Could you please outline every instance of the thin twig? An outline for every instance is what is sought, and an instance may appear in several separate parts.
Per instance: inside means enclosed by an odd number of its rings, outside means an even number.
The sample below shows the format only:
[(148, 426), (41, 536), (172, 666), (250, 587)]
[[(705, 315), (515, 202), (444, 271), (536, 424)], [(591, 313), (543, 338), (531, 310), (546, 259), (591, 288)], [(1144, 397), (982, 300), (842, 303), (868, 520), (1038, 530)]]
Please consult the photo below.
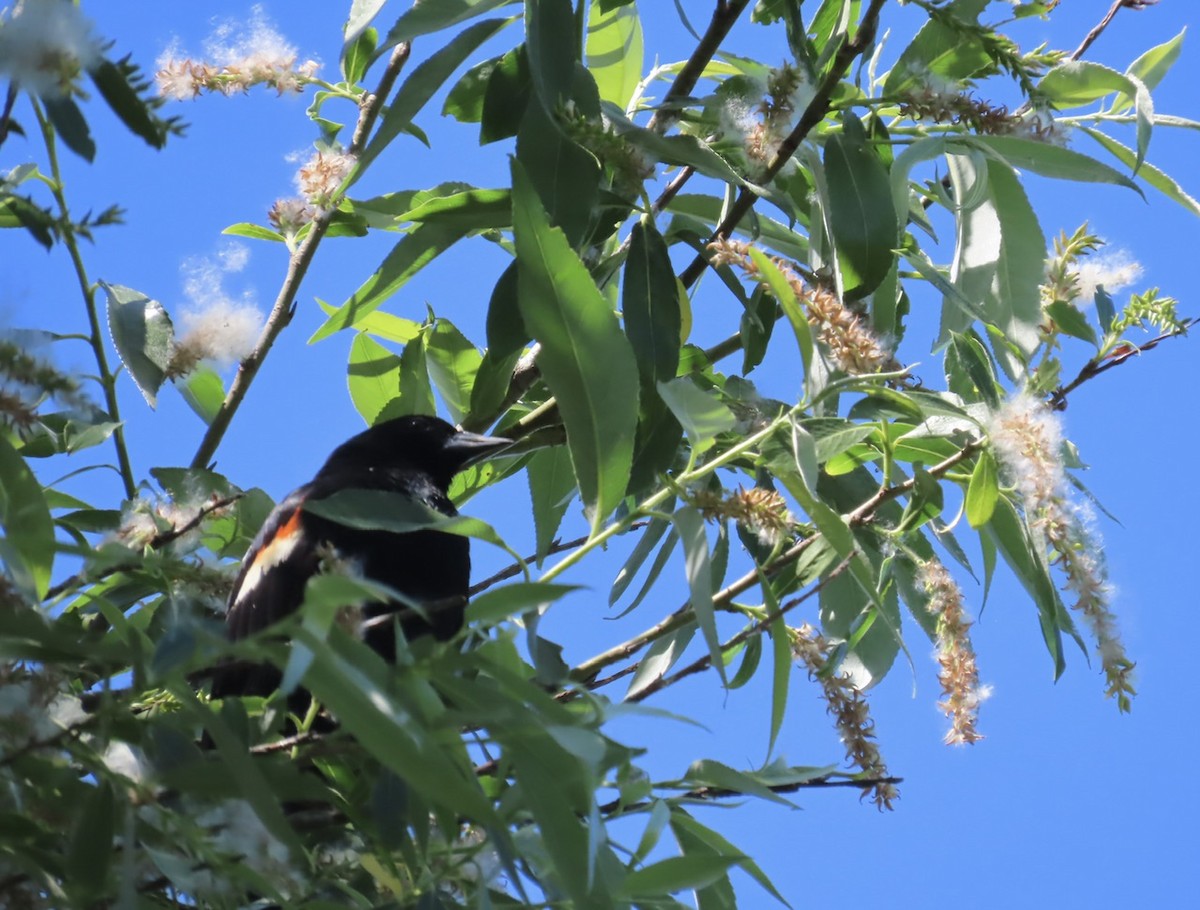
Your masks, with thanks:
[[(818, 87), (796, 126), (782, 142), (759, 182), (767, 186), (791, 158), (809, 134), (828, 114), (834, 92), (842, 80), (848, 73), (853, 61), (873, 44), (881, 11), (887, 0), (873, 0), (863, 16), (854, 38), (843, 45), (836, 54), (833, 63)], [(743, 188), (713, 235), (712, 240), (727, 239), (742, 219), (754, 206), (760, 197), (750, 189)], [(679, 277), (685, 288), (690, 288), (701, 276), (708, 264), (708, 258), (700, 253)]]
[[(881, 785), (897, 785), (904, 782), (902, 777), (861, 778), (852, 776), (840, 777), (826, 775), (808, 780), (768, 786), (767, 789), (776, 794), (794, 793), (804, 789), (835, 788), (856, 788), (866, 790)], [(725, 788), (709, 787), (701, 787), (686, 792), (676, 798), (703, 801), (747, 797), (755, 794)], [(650, 800), (629, 804), (622, 804), (620, 798), (598, 806), (599, 812), (606, 815), (619, 811), (623, 813), (642, 810), (651, 806)]]
[[(156, 534), (145, 546), (152, 550), (160, 549), (195, 529), (208, 516), (237, 502), (244, 494), (238, 493), (230, 496), (214, 500), (197, 510), (196, 514), (181, 526)], [(97, 582), (117, 573), (134, 570), (141, 566), (140, 562), (111, 566), (94, 575), (85, 570), (66, 579), (48, 590), (45, 600), (50, 602), (64, 593), (84, 583)]]
[(1066, 409), (1068, 395), (1084, 383), (1122, 364), (1145, 351), (1152, 349), (1164, 341), (1186, 334), (1186, 330), (1197, 323), (1200, 319), (1191, 318), (1184, 321), (1180, 328), (1160, 335), (1140, 345), (1135, 345), (1131, 342), (1123, 342), (1128, 349), (1120, 348), (1101, 358), (1094, 358), (1088, 361), (1072, 381), (1055, 389), (1048, 398), (1047, 404), (1052, 410), (1061, 411)]
[[(223, 403), (210, 424), (191, 462), (191, 468), (203, 468), (208, 465), (264, 360), (282, 331), (291, 320), (300, 286), (315, 255), (316, 250), (329, 228), (337, 209), (330, 206), (320, 210), (311, 222), (307, 236), (290, 257), (286, 275), (254, 350), (242, 361)], [(406, 42), (396, 45), (376, 92), (362, 97), (358, 121), (347, 154), (357, 157), (361, 153), (373, 126), (381, 112), (388, 94), (409, 56), (410, 44)]]
[(1121, 9), (1126, 8), (1137, 11), (1156, 4), (1159, 0), (1115, 0), (1103, 19), (1094, 27), (1090, 30), (1078, 47), (1070, 54), (1069, 59), (1073, 61), (1079, 60), (1083, 55), (1108, 27)]
[[(754, 636), (759, 635), (777, 620), (821, 591), (824, 587), (848, 568), (857, 554), (857, 550), (846, 557), (826, 575), (802, 595), (788, 602), (761, 619), (751, 624), (725, 642), (720, 644), (718, 650), (723, 653)], [(687, 677), (708, 669), (712, 663), (712, 653), (707, 653), (669, 676), (660, 676), (625, 699), (629, 702), (639, 702)]]
[[(472, 586), (468, 592), (470, 596), (474, 596), (500, 582), (521, 574), (523, 564), (515, 562), (505, 568)], [(564, 542), (555, 540), (541, 557), (544, 557), (572, 550), (588, 542), (591, 536), (583, 536)], [(632, 531), (646, 526), (649, 521), (640, 521), (632, 523), (628, 530)], [(525, 564), (534, 563), (538, 558), (538, 554), (533, 554), (524, 560)]]
[[(642, 648), (693, 621), (694, 613), (689, 601), (655, 625), (636, 636), (585, 661), (573, 669), (572, 678), (586, 683), (592, 680), (600, 670), (631, 656)], [(737, 596), (759, 583), (764, 574), (768, 579), (797, 560), (821, 536), (819, 531), (799, 541), (765, 566), (747, 573), (713, 596), (714, 608), (723, 608)], [(881, 505), (899, 497), (912, 490), (915, 484), (915, 477), (901, 483), (882, 488), (846, 516), (847, 523), (853, 528), (867, 523)], [(977, 441), (973, 441), (928, 470), (929, 476), (940, 477), (974, 453), (982, 445)]]
[(690, 95), (708, 65), (740, 15), (748, 4), (749, 0), (718, 0), (708, 27), (698, 44), (664, 96), (646, 128), (662, 134), (676, 118), (678, 102)]

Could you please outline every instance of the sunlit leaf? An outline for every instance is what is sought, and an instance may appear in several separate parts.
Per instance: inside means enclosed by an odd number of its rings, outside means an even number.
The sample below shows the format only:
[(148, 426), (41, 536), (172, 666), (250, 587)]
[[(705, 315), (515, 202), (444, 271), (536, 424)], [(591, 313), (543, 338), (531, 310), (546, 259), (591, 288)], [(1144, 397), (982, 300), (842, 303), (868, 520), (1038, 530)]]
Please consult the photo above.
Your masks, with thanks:
[(585, 52), (587, 65), (596, 80), (602, 100), (611, 102), (625, 109), (642, 77), (643, 40), (642, 29), (636, 5), (631, 4), (604, 10), (605, 5), (599, 0), (592, 0), (589, 11)]
[(888, 173), (869, 144), (862, 124), (853, 114), (846, 112), (843, 118), (843, 131), (830, 136), (825, 147), (824, 162), (830, 197), (826, 201), (847, 297), (853, 300), (865, 296), (877, 287), (890, 270), (894, 255), (892, 251), (898, 244), (898, 225), (893, 207), (879, 203), (889, 198), (891, 191)]
[(638, 389), (636, 361), (614, 313), (596, 288), (582, 263), (570, 248), (562, 232), (550, 226), (540, 202), (519, 162), (513, 161), (514, 227), (519, 272), (520, 306), (525, 325), (542, 346), (537, 362), (559, 405), (582, 498), (590, 513), (593, 533), (622, 498), (628, 482), (637, 420)]
[(401, 365), (400, 358), (364, 333), (356, 333), (350, 349), (347, 380), (350, 395), (356, 409), (369, 426), (374, 423), (385, 406), (400, 393), (399, 377)]
[(689, 377), (680, 377), (669, 382), (658, 382), (658, 393), (683, 427), (696, 454), (702, 454), (714, 444), (717, 436), (734, 428), (737, 422), (733, 413), (714, 391), (701, 390)]
[(100, 282), (108, 297), (108, 320), (112, 340), (122, 361), (138, 389), (151, 407), (156, 407), (158, 391), (166, 377), (171, 363), (175, 340), (173, 322), (160, 303), (131, 288)]

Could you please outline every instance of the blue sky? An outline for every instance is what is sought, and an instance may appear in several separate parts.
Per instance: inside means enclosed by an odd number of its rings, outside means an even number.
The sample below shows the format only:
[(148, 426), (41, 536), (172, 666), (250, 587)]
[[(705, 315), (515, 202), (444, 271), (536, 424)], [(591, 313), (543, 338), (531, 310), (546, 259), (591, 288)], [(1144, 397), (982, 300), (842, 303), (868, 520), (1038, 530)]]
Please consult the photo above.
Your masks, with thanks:
[[(995, 689), (980, 718), (987, 739), (971, 748), (945, 748), (932, 659), (914, 636), (915, 675), (900, 664), (870, 696), (881, 746), (891, 771), (906, 778), (895, 813), (881, 814), (843, 790), (801, 794), (802, 813), (758, 805), (709, 812), (705, 818), (756, 859), (795, 907), (848, 903), (917, 908), (939, 903), (986, 908), (1048, 902), (1060, 907), (1111, 907), (1194, 898), (1195, 819), (1200, 802), (1185, 765), (1196, 750), (1193, 657), (1200, 636), (1190, 562), (1198, 497), (1188, 461), (1198, 442), (1192, 391), (1195, 341), (1172, 341), (1079, 389), (1065, 414), (1067, 432), (1091, 467), (1082, 479), (1121, 523), (1100, 521), (1127, 649), (1138, 662), (1138, 696), (1128, 717), (1103, 698), (1100, 674), (1077, 651), (1057, 684), (1040, 643), (1033, 605), (1002, 572), (974, 631), (982, 678)], [(309, 100), (257, 90), (245, 97), (208, 97), (169, 109), (189, 121), (188, 135), (155, 154), (96, 107), (90, 117), (100, 151), (92, 167), (65, 156), (69, 196), (76, 213), (118, 202), (127, 208), (126, 226), (102, 230), (84, 251), (92, 278), (136, 287), (175, 311), (185, 305), (184, 277), (231, 242), (220, 231), (234, 222), (261, 221), (274, 199), (293, 194), (294, 153), (306, 154), (316, 133), (303, 112)], [(308, 478), (335, 444), (362, 427), (344, 385), (348, 333), (310, 347), (305, 341), (324, 319), (313, 298), (339, 303), (371, 272), (388, 247), (380, 241), (326, 241), (300, 294), (297, 315), (272, 354), (218, 454), (217, 467), (242, 487), (260, 486), (277, 498)], [(1047, 237), (1084, 222), (1144, 266), (1140, 286), (1157, 286), (1180, 299), (1184, 314), (1198, 314), (1193, 263), (1200, 227), (1196, 217), (1148, 189), (1145, 202), (1126, 189), (1028, 180)], [(690, 760), (706, 756), (747, 768), (763, 761), (770, 693), (758, 684), (727, 694), (705, 677), (674, 688), (659, 705), (706, 720), (707, 730), (660, 721), (628, 727), (628, 740), (649, 740), (660, 753), (647, 762), (656, 775), (681, 774)], [(440, 96), (419, 119), (434, 148), (400, 141), (373, 170), (363, 193), (428, 186), (452, 178), (487, 186), (507, 182), (509, 142), (478, 149), (474, 127), (439, 121)], [(18, 232), (0, 234), (0, 324), (82, 331), (83, 311), (61, 248), (48, 255)], [(112, 0), (84, 5), (101, 33), (148, 68), (172, 41), (197, 54), (217, 23), (251, 15), (243, 3), (149, 4)], [(391, 311), (420, 320), (427, 303), (481, 343), (480, 318), (505, 257), (478, 240), (422, 274), (388, 305)], [(137, 472), (188, 462), (203, 431), (199, 421), (170, 388), (152, 413), (126, 381), (120, 395)], [(607, 564), (597, 574), (573, 579), (594, 586), (597, 596), (572, 599), (549, 617), (549, 636), (564, 642), (569, 659), (579, 660), (651, 621), (645, 607), (624, 623), (600, 623), (612, 574)], [(1087, 57), (1118, 68), (1187, 27), (1193, 4), (1175, 2), (1121, 15)], [(318, 57), (328, 79), (336, 72), (343, 3), (263, 3), (263, 10), (304, 57)], [(815, 689), (797, 671), (780, 749), (795, 764), (834, 763), (841, 753)], [(228, 293), (268, 309), (287, 265), (281, 246), (250, 242), (248, 266), (225, 279)], [(1050, 24), (1029, 20), (1015, 33), (1022, 44), (1073, 48), (1110, 3), (1065, 2)], [(530, 541), (524, 486), (518, 479), (471, 505), (520, 550)], [(1155, 95), (1157, 111), (1199, 118), (1200, 57), (1188, 39), (1182, 58)], [(1200, 136), (1159, 129), (1148, 158), (1196, 194)], [(685, 57), (692, 44), (666, 0), (642, 0), (648, 50), (665, 61)], [(905, 355), (937, 382), (931, 300), (918, 300)], [(105, 506), (120, 496), (112, 475), (96, 473), (76, 480), (72, 491)], [(758, 43), (767, 32), (744, 22), (729, 47), (776, 62)], [(920, 11), (902, 9), (884, 61), (895, 58)], [(0, 167), (10, 168), (38, 151), (13, 138), (0, 151)], [(786, 365), (768, 364), (759, 383), (788, 395)], [(725, 301), (706, 287), (696, 302), (697, 318), (720, 313)], [(59, 347), (60, 364), (89, 371), (87, 349)], [(745, 907), (766, 906), (768, 899), (744, 877), (736, 881)], [(476, 61), (518, 41), (514, 26), (475, 54)], [(501, 561), (477, 548), (478, 577)], [(981, 591), (964, 579), (969, 605), (978, 616)], [(697, 25), (707, 20), (708, 3), (688, 3)], [(436, 48), (436, 39), (416, 42), (416, 60)]]

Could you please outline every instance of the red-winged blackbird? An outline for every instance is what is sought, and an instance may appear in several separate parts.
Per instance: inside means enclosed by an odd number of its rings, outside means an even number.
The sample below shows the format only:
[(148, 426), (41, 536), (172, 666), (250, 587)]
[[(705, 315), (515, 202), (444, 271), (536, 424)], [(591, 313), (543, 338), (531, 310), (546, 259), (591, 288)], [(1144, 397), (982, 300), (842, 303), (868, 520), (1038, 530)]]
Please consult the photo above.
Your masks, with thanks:
[[(445, 515), (457, 514), (446, 492), (454, 475), (465, 467), (511, 444), (511, 440), (462, 432), (436, 417), (407, 416), (380, 423), (338, 446), (311, 482), (290, 493), (271, 513), (246, 554), (229, 600), (225, 629), (231, 641), (250, 636), (296, 610), (302, 602), (307, 580), (319, 571), (323, 560), (333, 557), (349, 563), (366, 578), (381, 582), (418, 602), (431, 604), (427, 620), (400, 602), (365, 604), (366, 618), (398, 613), (405, 638), (431, 633), (440, 641), (450, 638), (461, 628), (470, 581), (469, 541), (465, 537), (429, 530), (401, 533), (356, 529), (307, 512), (301, 507), (349, 488), (397, 492)], [(212, 696), (267, 695), (277, 687), (281, 676), (275, 667), (236, 662), (220, 667), (214, 677)], [(395, 654), (394, 623), (367, 623), (366, 642), (391, 662)]]

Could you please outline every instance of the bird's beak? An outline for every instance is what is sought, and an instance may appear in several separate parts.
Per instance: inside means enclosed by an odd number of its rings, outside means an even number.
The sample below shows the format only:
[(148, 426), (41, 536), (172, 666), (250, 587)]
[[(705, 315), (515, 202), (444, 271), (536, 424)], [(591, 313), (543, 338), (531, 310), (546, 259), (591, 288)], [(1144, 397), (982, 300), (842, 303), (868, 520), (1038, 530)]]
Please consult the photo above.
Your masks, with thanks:
[(463, 431), (457, 433), (444, 444), (444, 450), (460, 460), (460, 464), (464, 467), (485, 459), (513, 445), (514, 441), (508, 438), (487, 436)]

